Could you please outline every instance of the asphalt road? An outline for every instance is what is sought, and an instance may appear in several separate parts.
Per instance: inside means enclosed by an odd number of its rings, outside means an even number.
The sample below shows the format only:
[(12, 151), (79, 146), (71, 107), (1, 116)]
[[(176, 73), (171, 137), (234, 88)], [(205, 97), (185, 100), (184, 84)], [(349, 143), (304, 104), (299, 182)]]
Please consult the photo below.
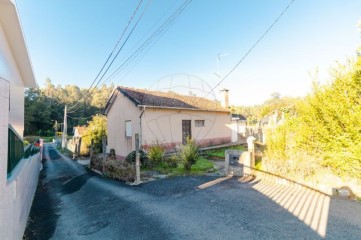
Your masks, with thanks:
[(361, 203), (353, 201), (332, 198), (309, 189), (293, 188), (252, 179), (205, 177), (175, 177), (146, 183), (136, 187), (132, 187), (120, 182), (102, 178), (87, 171), (74, 161), (62, 157), (50, 143), (45, 148), (44, 168), (41, 173), (38, 186), (25, 233), (24, 239), (174, 239), (322, 239), (361, 239)]

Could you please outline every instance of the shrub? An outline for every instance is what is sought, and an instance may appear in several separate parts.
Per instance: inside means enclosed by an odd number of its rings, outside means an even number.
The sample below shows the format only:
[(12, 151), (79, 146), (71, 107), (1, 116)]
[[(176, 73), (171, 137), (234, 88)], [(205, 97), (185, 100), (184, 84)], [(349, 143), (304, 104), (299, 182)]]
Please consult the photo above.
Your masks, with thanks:
[(90, 168), (92, 169), (96, 169), (100, 171), (102, 171), (103, 161), (102, 155), (98, 154), (99, 155), (95, 154), (91, 157), (90, 162)]
[(147, 156), (152, 163), (152, 164), (156, 164), (155, 165), (161, 162), (162, 162), (165, 150), (164, 147), (157, 142), (157, 143), (149, 147)]
[(168, 167), (172, 168), (176, 168), (178, 165), (179, 160), (177, 156), (175, 155), (173, 155), (171, 156), (166, 159), (165, 158), (165, 163)]
[[(133, 151), (126, 156), (126, 161), (129, 163), (135, 163), (136, 159), (136, 151)], [(140, 150), (139, 149), (140, 160), (141, 164), (147, 164), (148, 160), (147, 155), (144, 151)]]
[(134, 181), (135, 175), (135, 168), (134, 164), (131, 164), (125, 161), (123, 161), (111, 159), (112, 160), (107, 160), (104, 165), (104, 172), (103, 174), (108, 177), (116, 179), (123, 181)]
[(181, 146), (179, 154), (179, 156), (184, 165), (184, 168), (188, 171), (190, 171), (193, 164), (195, 164), (197, 160), (199, 157), (198, 151), (198, 147), (194, 140), (192, 139), (187, 139), (187, 143), (186, 144)]

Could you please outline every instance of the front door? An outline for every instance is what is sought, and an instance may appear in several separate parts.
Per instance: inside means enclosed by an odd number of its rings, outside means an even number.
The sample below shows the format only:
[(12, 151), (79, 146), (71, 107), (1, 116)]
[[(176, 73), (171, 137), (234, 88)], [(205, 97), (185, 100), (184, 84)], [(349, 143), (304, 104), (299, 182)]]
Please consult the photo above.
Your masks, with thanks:
[(191, 120), (182, 120), (182, 144), (186, 144), (187, 142), (187, 138), (191, 138), (192, 137), (191, 134)]

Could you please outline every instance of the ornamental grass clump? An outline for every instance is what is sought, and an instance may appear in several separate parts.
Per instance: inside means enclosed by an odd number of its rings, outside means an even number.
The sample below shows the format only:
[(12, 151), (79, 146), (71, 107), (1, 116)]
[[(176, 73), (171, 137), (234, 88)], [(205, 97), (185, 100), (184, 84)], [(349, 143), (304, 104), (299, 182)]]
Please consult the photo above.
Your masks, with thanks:
[(198, 158), (199, 158), (198, 147), (196, 143), (193, 139), (187, 139), (187, 143), (184, 145), (182, 145), (179, 153), (179, 157), (183, 163), (184, 167), (187, 171), (190, 171), (193, 164), (195, 164)]
[(147, 156), (153, 165), (156, 165), (162, 162), (164, 157), (165, 149), (162, 145), (157, 142), (150, 147), (149, 147)]

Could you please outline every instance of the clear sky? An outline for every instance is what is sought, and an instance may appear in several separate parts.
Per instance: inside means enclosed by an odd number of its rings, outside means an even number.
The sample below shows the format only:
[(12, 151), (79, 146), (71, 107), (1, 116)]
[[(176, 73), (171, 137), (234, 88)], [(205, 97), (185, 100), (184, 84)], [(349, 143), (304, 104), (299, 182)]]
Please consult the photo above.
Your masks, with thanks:
[[(311, 89), (312, 75), (318, 69), (320, 81), (326, 81), (329, 69), (337, 61), (344, 62), (346, 58), (355, 56), (355, 51), (361, 43), (361, 37), (357, 27), (358, 23), (361, 18), (361, 0), (296, 0), (289, 9), (265, 37), (239, 66), (219, 87), (230, 89), (230, 104), (241, 105), (258, 104), (269, 98), (272, 92), (279, 92), (283, 96), (305, 96)], [(136, 61), (136, 65), (130, 65), (107, 82), (130, 87), (149, 88), (155, 82), (167, 75), (178, 73), (185, 73), (197, 76), (213, 87), (221, 80), (214, 73), (223, 76), (229, 72), (286, 7), (290, 0), (193, 0), (186, 9), (157, 41), (152, 43)], [(89, 87), (117, 42), (138, 3), (136, 0), (17, 0), (17, 5), (34, 71), (38, 84), (42, 87), (46, 78), (50, 78), (54, 85), (76, 84), (80, 87)], [(111, 73), (149, 37), (184, 1), (180, 0), (143, 0), (137, 16), (145, 10), (143, 16), (108, 73)], [(223, 54), (217, 68), (217, 54)]]

